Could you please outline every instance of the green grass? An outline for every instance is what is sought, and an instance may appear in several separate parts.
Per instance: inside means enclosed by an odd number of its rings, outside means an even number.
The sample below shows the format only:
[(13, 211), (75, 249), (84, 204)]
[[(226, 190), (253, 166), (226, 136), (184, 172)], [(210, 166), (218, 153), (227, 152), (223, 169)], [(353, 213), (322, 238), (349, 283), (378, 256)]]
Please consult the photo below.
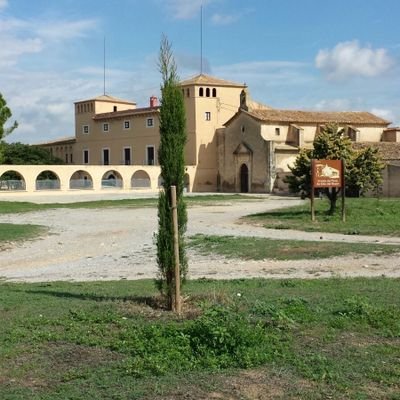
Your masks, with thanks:
[(222, 281), (202, 280), (189, 282), (185, 288), (186, 303), (183, 316), (179, 318), (161, 308), (152, 281), (27, 284), (1, 283), (0, 289), (0, 399), (8, 399), (195, 399), (200, 398), (239, 399), (270, 398), (293, 399), (398, 399), (400, 392), (400, 283), (398, 279), (377, 278), (369, 279), (290, 280), (265, 280), (261, 279)]
[(251, 223), (262, 224), (265, 228), (284, 229), (292, 229), (306, 231), (333, 232), (347, 234), (374, 235), (385, 235), (400, 236), (400, 201), (393, 199), (358, 198), (356, 199), (346, 199), (346, 212), (347, 216), (345, 224), (341, 221), (340, 208), (340, 199), (338, 202), (338, 208), (335, 216), (328, 216), (327, 211), (329, 205), (327, 200), (316, 200), (316, 221), (312, 223), (310, 213), (310, 205), (309, 201), (305, 201), (303, 205), (271, 211), (265, 213), (255, 214), (244, 219)]
[(20, 240), (25, 240), (29, 239), (34, 238), (45, 233), (47, 228), (39, 225), (23, 224), (0, 223), (0, 243), (5, 242), (10, 242)]
[(296, 240), (280, 240), (252, 237), (216, 236), (207, 236), (198, 234), (189, 238), (188, 245), (204, 254), (217, 253), (229, 258), (238, 258), (256, 260), (270, 259), (283, 260), (316, 259), (356, 254), (392, 255), (400, 252), (400, 246), (392, 245), (384, 245), (365, 243), (347, 243), (323, 241), (323, 242)]
[[(22, 202), (0, 201), (0, 214), (19, 213), (44, 210), (59, 208), (70, 208), (68, 209), (85, 208), (91, 209), (100, 208), (106, 208), (110, 207), (117, 208), (130, 208), (157, 207), (158, 198), (132, 198), (134, 199), (110, 200), (104, 200), (83, 202), (67, 203), (45, 203), (41, 204), (29, 202)], [(234, 201), (245, 201), (260, 200), (256, 197), (237, 195), (217, 195), (191, 196), (186, 196), (185, 199), (189, 206), (196, 205), (202, 205), (219, 204)]]

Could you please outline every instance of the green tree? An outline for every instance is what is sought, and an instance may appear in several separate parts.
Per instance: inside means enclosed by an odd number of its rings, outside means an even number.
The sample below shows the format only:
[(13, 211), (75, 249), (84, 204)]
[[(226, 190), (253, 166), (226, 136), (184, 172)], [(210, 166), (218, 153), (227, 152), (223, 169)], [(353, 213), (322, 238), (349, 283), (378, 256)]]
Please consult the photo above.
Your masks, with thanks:
[(369, 191), (378, 191), (379, 188), (383, 181), (382, 174), (382, 170), (385, 166), (380, 157), (379, 150), (368, 146), (368, 147), (354, 152), (351, 163), (348, 168), (348, 172), (346, 175), (346, 195), (353, 197), (357, 197), (361, 196)]
[(4, 138), (8, 135), (14, 130), (18, 127), (18, 123), (15, 120), (14, 122), (10, 127), (6, 128), (5, 126), (8, 120), (12, 117), (12, 113), (5, 100), (1, 93), (0, 94), (0, 164), (3, 163), (3, 154)]
[(172, 310), (175, 284), (174, 275), (175, 260), (174, 255), (173, 229), (170, 190), (171, 185), (176, 185), (179, 238), (180, 268), (182, 282), (184, 281), (187, 271), (187, 259), (185, 250), (184, 239), (187, 222), (187, 212), (183, 197), (185, 165), (184, 160), (184, 146), (186, 142), (186, 126), (184, 105), (182, 93), (178, 85), (177, 69), (168, 39), (164, 35), (160, 44), (159, 61), (159, 69), (162, 76), (160, 116), (160, 145), (158, 155), (161, 168), (161, 175), (164, 189), (160, 191), (158, 203), (158, 232), (156, 236), (157, 250), (158, 273), (157, 288), (166, 296), (168, 308)]
[(60, 165), (65, 163), (62, 159), (55, 157), (46, 149), (36, 146), (21, 143), (17, 142), (18, 143), (4, 143), (3, 152), (3, 163), (13, 165), (22, 165), (26, 164), (31, 165), (39, 165), (43, 164), (52, 165), (56, 164)]
[[(346, 171), (345, 175), (346, 185), (346, 193), (359, 195), (378, 188), (382, 181), (381, 171), (384, 166), (381, 161), (377, 150), (374, 150), (369, 147), (359, 151), (353, 151), (351, 139), (344, 134), (344, 129), (338, 129), (337, 124), (327, 124), (316, 137), (313, 144), (313, 149), (301, 149), (299, 154), (293, 166), (289, 168), (292, 174), (286, 178), (290, 191), (294, 193), (301, 193), (305, 196), (309, 196), (311, 191), (311, 159), (317, 159), (344, 160), (346, 165)], [(337, 188), (324, 188), (323, 190), (330, 202), (329, 214), (335, 213), (337, 199), (341, 189)]]

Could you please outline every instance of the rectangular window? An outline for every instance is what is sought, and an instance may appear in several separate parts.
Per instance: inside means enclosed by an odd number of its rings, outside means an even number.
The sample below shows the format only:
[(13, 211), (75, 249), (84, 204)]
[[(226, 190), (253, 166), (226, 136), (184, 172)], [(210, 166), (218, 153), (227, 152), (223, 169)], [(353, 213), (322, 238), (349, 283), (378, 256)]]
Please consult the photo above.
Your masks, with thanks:
[(211, 112), (205, 112), (205, 119), (206, 121), (210, 121), (211, 119)]
[(125, 130), (130, 129), (130, 121), (128, 120), (126, 121), (124, 121), (124, 128)]
[(278, 137), (280, 134), (280, 128), (275, 128), (275, 133)]
[(89, 134), (89, 125), (83, 125), (82, 128), (82, 133), (85, 134)]
[(68, 161), (68, 155), (66, 152), (65, 157), (65, 162), (67, 165)]
[(146, 164), (149, 165), (155, 165), (155, 151), (154, 146), (146, 146)]
[(71, 152), (70, 157), (70, 162), (72, 165), (73, 161), (73, 155)]
[(83, 150), (83, 162), (84, 164), (88, 164), (89, 162), (89, 150)]
[(110, 153), (109, 149), (103, 149), (103, 165), (109, 165), (110, 161)]
[(109, 132), (109, 124), (107, 123), (103, 123), (103, 132)]
[(147, 118), (146, 122), (146, 126), (148, 127), (152, 127), (154, 126), (154, 122), (153, 118)]
[(126, 165), (131, 165), (131, 149), (130, 147), (126, 147), (123, 149), (124, 163)]

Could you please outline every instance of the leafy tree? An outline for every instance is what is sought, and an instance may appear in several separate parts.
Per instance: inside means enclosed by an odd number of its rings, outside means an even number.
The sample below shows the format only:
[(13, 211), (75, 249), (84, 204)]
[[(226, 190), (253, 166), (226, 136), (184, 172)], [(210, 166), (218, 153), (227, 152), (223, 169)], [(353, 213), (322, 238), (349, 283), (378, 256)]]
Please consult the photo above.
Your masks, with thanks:
[(64, 164), (64, 161), (62, 159), (55, 157), (46, 149), (36, 146), (21, 143), (17, 142), (18, 143), (4, 143), (3, 160), (3, 164), (18, 165), (25, 165), (23, 164), (37, 165), (48, 164), (46, 165)]
[(10, 127), (6, 128), (5, 126), (7, 121), (12, 117), (12, 113), (5, 100), (1, 93), (0, 94), (0, 163), (3, 163), (2, 158), (3, 149), (4, 143), (4, 138), (8, 135), (15, 129), (18, 127), (18, 123), (15, 120), (14, 122)]
[(174, 271), (175, 267), (171, 199), (169, 191), (171, 185), (176, 185), (179, 238), (179, 249), (181, 280), (185, 279), (187, 271), (187, 260), (184, 243), (184, 235), (187, 223), (187, 212), (183, 197), (184, 179), (184, 147), (186, 140), (186, 127), (183, 97), (179, 87), (176, 66), (168, 39), (164, 36), (161, 42), (159, 56), (159, 69), (162, 76), (160, 116), (160, 145), (158, 154), (164, 190), (160, 191), (158, 203), (158, 232), (156, 236), (157, 248), (157, 259), (159, 272), (157, 282), (158, 289), (167, 297), (168, 308), (172, 310), (175, 284)]
[(382, 169), (386, 166), (382, 161), (377, 148), (367, 147), (353, 153), (352, 162), (349, 166), (346, 181), (346, 194), (352, 197), (358, 197), (369, 191), (377, 191), (383, 181), (382, 174)]
[[(345, 136), (343, 128), (339, 130), (337, 124), (328, 124), (321, 131), (314, 140), (313, 149), (301, 149), (299, 154), (293, 166), (289, 168), (293, 174), (286, 178), (290, 191), (294, 193), (301, 193), (306, 196), (309, 196), (311, 191), (311, 159), (328, 159), (333, 160), (344, 159), (346, 166), (346, 171), (345, 175), (346, 185), (346, 193), (359, 195), (365, 193), (370, 190), (377, 189), (382, 182), (381, 170), (384, 166), (379, 157), (378, 151), (368, 147), (359, 151), (354, 151), (349, 137)], [(333, 214), (336, 209), (336, 204), (341, 188), (324, 188), (323, 190), (330, 202), (329, 214)]]

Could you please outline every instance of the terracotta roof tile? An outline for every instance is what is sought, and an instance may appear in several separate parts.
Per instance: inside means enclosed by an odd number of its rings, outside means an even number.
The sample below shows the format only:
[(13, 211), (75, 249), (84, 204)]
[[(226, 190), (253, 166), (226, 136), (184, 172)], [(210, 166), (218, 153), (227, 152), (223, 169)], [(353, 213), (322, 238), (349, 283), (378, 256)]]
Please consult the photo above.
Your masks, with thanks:
[(309, 111), (286, 110), (272, 109), (257, 110), (253, 109), (248, 114), (261, 121), (268, 122), (300, 123), (316, 123), (320, 124), (334, 122), (345, 124), (370, 124), (387, 125), (391, 123), (368, 112), (331, 112)]
[(352, 145), (353, 149), (358, 150), (363, 149), (367, 147), (378, 148), (380, 153), (383, 160), (386, 161), (400, 160), (400, 142), (353, 142)]
[(119, 118), (138, 115), (147, 114), (157, 113), (158, 114), (160, 107), (158, 106), (156, 107), (149, 107), (133, 109), (105, 113), (97, 114), (92, 118), (95, 120), (101, 120), (115, 118)]
[(62, 137), (57, 139), (51, 140), (44, 142), (35, 143), (34, 146), (54, 145), (60, 145), (73, 144), (76, 142), (76, 138), (75, 136), (73, 137)]
[(205, 74), (201, 74), (195, 76), (191, 78), (180, 82), (179, 84), (180, 86), (195, 85), (211, 85), (216, 86), (235, 87), (244, 88), (247, 86), (246, 85), (225, 80), (214, 77)]
[(118, 98), (108, 95), (101, 95), (94, 98), (93, 98), (82, 100), (75, 102), (75, 104), (83, 102), (94, 101), (100, 101), (116, 103), (129, 104), (136, 105), (136, 103), (131, 101)]

